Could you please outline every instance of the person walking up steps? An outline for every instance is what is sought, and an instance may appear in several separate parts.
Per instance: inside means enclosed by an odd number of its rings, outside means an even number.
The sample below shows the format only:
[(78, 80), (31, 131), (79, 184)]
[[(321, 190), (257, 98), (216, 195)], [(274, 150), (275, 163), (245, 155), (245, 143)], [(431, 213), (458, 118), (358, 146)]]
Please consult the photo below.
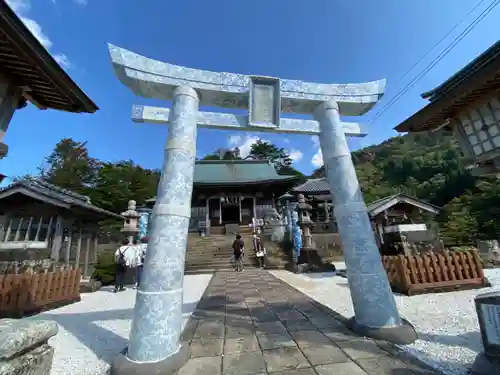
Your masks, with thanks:
[(237, 234), (232, 246), (233, 247), (233, 251), (235, 264), (235, 268), (236, 272), (241, 272), (243, 269), (244, 244), (244, 242), (239, 234)]
[(255, 253), (259, 263), (259, 267), (261, 268), (265, 268), (266, 267), (265, 262), (266, 250), (262, 241), (260, 237), (255, 234), (253, 236), (253, 244)]

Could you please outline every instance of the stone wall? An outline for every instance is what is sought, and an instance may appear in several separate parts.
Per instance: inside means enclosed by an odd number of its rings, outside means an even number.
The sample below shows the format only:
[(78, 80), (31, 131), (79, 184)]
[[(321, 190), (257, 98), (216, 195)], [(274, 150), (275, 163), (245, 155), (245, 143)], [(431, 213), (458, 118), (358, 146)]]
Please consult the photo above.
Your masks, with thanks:
[(337, 233), (313, 233), (312, 236), (313, 242), (318, 251), (318, 255), (325, 261), (332, 261), (339, 260), (343, 258), (343, 252), (340, 240), (340, 235)]
[(54, 270), (54, 268), (59, 266), (49, 259), (43, 259), (41, 260), (32, 260), (10, 261), (0, 261), (0, 275), (5, 274), (17, 274), (27, 272), (40, 273), (47, 272), (50, 270)]
[(58, 330), (58, 326), (55, 322), (45, 321), (0, 319), (0, 374), (13, 375), (50, 375), (54, 350), (48, 343), (49, 339), (57, 334)]
[(49, 259), (51, 255), (51, 249), (17, 249), (13, 250), (0, 250), (0, 262), (19, 261), (29, 260), (32, 261), (38, 260)]

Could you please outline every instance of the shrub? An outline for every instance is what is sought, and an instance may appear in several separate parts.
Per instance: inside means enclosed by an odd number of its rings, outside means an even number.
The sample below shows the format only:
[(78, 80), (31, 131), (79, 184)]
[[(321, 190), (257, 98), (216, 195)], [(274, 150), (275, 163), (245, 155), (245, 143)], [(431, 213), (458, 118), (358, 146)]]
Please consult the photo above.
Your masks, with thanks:
[(109, 252), (107, 251), (100, 254), (99, 255), (91, 278), (95, 280), (99, 281), (104, 285), (110, 285), (114, 283), (115, 279), (115, 269), (114, 252)]

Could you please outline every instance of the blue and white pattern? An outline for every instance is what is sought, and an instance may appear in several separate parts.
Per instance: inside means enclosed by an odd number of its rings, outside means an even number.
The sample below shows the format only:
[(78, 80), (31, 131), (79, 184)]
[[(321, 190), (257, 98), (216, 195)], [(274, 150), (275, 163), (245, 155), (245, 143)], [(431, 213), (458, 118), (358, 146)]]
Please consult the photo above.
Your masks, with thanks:
[(149, 223), (151, 214), (151, 210), (147, 209), (138, 209), (137, 211), (140, 213), (138, 229), (139, 229), (138, 235), (139, 239), (144, 237), (148, 235), (149, 227)]
[[(219, 73), (187, 68), (153, 60), (109, 44), (110, 55), (117, 77), (137, 95), (147, 97), (173, 101), (172, 112), (161, 110), (156, 119), (171, 123), (156, 205), (151, 219), (152, 224), (144, 273), (135, 308), (128, 355), (131, 360), (139, 362), (156, 362), (171, 355), (178, 349), (182, 314), (182, 289), (195, 155), (197, 122), (202, 121), (217, 127), (216, 121), (223, 127), (245, 127), (248, 120), (244, 117), (208, 114), (199, 116), (198, 104), (227, 108), (248, 109), (250, 76), (230, 73)], [(294, 80), (280, 80), (281, 111), (291, 113), (314, 113), (315, 122), (283, 122), (289, 129), (316, 133), (319, 126), (320, 142), (331, 192), (334, 196), (335, 212), (345, 256), (349, 283), (357, 324), (375, 328), (396, 326), (402, 323), (382, 264), (345, 137), (345, 129), (338, 115), (359, 116), (370, 110), (384, 94), (385, 80), (356, 84), (330, 84), (310, 83)], [(294, 247), (298, 258), (302, 244), (297, 212), (293, 211), (292, 223)], [(133, 118), (145, 118), (145, 107), (133, 107)], [(276, 127), (265, 129), (258, 130), (279, 131)], [(200, 95), (199, 102), (194, 88)]]
[(321, 127), (321, 133), (319, 138), (326, 170), (326, 174), (334, 202), (334, 212), (337, 223), (345, 258), (348, 279), (357, 323), (369, 327), (389, 327), (403, 324), (402, 323), (381, 259), (357, 177), (345, 135), (342, 130), (337, 102), (328, 102), (320, 105), (314, 114)]
[(302, 247), (302, 233), (300, 228), (298, 224), (299, 217), (298, 216), (298, 212), (294, 210), (291, 214), (292, 230), (293, 241), (294, 251), (296, 255), (296, 260), (298, 260), (300, 255), (300, 251)]
[[(209, 128), (255, 132), (266, 132), (290, 134), (319, 135), (320, 130), (318, 121), (313, 120), (303, 119), (281, 118), (278, 127), (265, 125), (257, 127), (249, 124), (248, 115), (238, 115), (225, 113), (207, 112), (199, 112), (197, 122), (199, 128)], [(132, 121), (139, 123), (169, 124), (170, 109), (161, 107), (134, 105), (132, 112)], [(367, 135), (361, 124), (352, 122), (342, 122), (342, 127), (346, 135), (352, 137), (364, 137)]]
[[(122, 48), (109, 44), (108, 46), (112, 63), (117, 77), (137, 95), (145, 97), (167, 100), (172, 100), (172, 94), (176, 87), (187, 85), (197, 90), (200, 95), (200, 105), (228, 108), (248, 109), (250, 77), (246, 75), (223, 72), (215, 72), (188, 68), (150, 59)], [(332, 100), (338, 102), (342, 116), (359, 116), (371, 109), (383, 95), (386, 83), (384, 79), (371, 82), (351, 84), (333, 84), (313, 83), (296, 80), (280, 79), (281, 111), (285, 113), (312, 113), (318, 104)]]
[(138, 290), (131, 330), (127, 357), (134, 362), (155, 362), (165, 359), (178, 351), (182, 320), (182, 304), (184, 265), (191, 205), (195, 157), (195, 148), (197, 131), (196, 116), (198, 109), (198, 99), (195, 91), (187, 87), (179, 87), (174, 94), (171, 121), (165, 152), (164, 162), (155, 205), (151, 218), (151, 228), (141, 284)]

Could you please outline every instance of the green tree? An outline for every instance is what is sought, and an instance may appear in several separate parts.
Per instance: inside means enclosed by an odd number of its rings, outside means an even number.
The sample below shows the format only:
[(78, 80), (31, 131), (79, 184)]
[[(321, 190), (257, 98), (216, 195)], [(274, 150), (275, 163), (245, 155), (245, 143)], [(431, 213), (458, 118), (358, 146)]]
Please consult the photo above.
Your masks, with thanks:
[(229, 149), (223, 148), (219, 148), (214, 152), (210, 154), (205, 155), (202, 159), (203, 160), (240, 160), (241, 158), (240, 153), (240, 149), (239, 148)]
[(279, 148), (273, 144), (267, 141), (259, 140), (252, 145), (248, 157), (255, 160), (265, 160), (273, 164), (279, 173), (283, 169), (290, 172), (293, 162), (289, 154), (284, 148)]
[(114, 212), (120, 212), (126, 210), (127, 206), (129, 200), (134, 200), (139, 204), (143, 204), (146, 200), (155, 196), (160, 176), (160, 170), (155, 170), (145, 169), (130, 160), (111, 163), (102, 163), (94, 186), (93, 201), (101, 207)]
[(87, 146), (87, 142), (82, 142), (76, 141), (70, 138), (65, 138), (58, 142), (50, 155), (46, 157), (44, 165), (41, 169), (41, 177), (46, 181), (53, 184), (79, 193), (86, 194), (91, 193), (98, 176), (101, 162), (98, 160), (89, 156)]

